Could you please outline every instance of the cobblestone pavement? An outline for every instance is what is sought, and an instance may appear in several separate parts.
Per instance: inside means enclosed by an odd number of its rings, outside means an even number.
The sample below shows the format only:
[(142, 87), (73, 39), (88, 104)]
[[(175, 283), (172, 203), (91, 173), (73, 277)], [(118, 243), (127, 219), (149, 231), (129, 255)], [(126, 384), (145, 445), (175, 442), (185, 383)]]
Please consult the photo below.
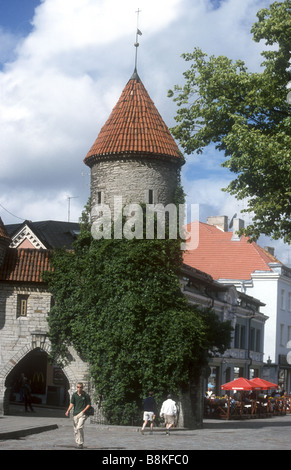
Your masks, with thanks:
[[(85, 450), (94, 450), (103, 451), (107, 455), (113, 455), (127, 451), (158, 451), (164, 453), (168, 451), (215, 450), (291, 450), (291, 415), (270, 418), (234, 421), (205, 420), (203, 429), (191, 430), (173, 430), (169, 436), (161, 429), (155, 429), (152, 435), (147, 431), (143, 436), (137, 427), (120, 427), (85, 423), (85, 441), (84, 450), (77, 452), (81, 453)], [(48, 418), (5, 416), (0, 419), (0, 450), (75, 450), (72, 421), (65, 418)], [(30, 425), (29, 435), (23, 435), (17, 438), (11, 434), (12, 438), (6, 438), (4, 433), (17, 428), (27, 429)], [(44, 430), (44, 426), (52, 426), (56, 429)]]

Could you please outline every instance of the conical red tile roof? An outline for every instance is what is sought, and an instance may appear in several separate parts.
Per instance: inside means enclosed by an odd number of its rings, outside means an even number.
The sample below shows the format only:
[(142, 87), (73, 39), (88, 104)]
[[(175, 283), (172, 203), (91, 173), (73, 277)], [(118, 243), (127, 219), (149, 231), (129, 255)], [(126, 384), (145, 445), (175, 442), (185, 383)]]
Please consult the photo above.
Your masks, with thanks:
[(183, 163), (184, 159), (175, 141), (169, 131), (148, 93), (136, 72), (133, 75), (126, 85), (117, 103), (113, 109), (107, 121), (101, 130), (96, 140), (84, 160), (85, 163), (90, 166), (95, 157), (123, 154), (124, 155), (137, 154), (148, 155), (156, 155), (173, 158)]

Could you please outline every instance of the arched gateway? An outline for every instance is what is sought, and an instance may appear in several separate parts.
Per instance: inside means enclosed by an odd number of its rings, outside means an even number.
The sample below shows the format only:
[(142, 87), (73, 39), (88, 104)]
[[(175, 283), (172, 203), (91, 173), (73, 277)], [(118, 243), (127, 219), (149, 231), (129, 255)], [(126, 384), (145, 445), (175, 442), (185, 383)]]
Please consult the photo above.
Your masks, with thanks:
[(20, 405), (24, 403), (22, 381), (24, 376), (28, 381), (31, 387), (32, 401), (34, 405), (45, 405), (49, 407), (67, 407), (71, 393), (75, 390), (76, 383), (81, 379), (86, 383), (88, 379), (86, 367), (80, 359), (76, 356), (71, 358), (72, 363), (62, 368), (56, 365), (51, 364), (49, 359), (50, 345), (48, 343), (43, 345), (43, 349), (39, 347), (32, 348), (25, 347), (18, 351), (5, 365), (0, 372), (0, 386), (2, 407), (4, 414), (11, 414), (17, 411)]

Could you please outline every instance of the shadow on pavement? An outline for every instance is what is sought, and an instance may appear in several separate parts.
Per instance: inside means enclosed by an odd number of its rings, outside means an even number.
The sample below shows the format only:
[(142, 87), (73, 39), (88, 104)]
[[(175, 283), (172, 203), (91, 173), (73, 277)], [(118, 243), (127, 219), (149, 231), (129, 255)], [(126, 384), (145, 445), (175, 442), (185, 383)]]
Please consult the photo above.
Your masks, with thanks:
[(275, 417), (267, 419), (260, 419), (244, 420), (214, 421), (208, 420), (203, 422), (203, 429), (219, 430), (220, 429), (226, 430), (227, 429), (260, 429), (268, 427), (290, 427), (291, 423), (290, 422), (290, 415), (286, 416)]
[(21, 417), (23, 416), (33, 418), (33, 417), (40, 418), (38, 417), (59, 418), (66, 418), (65, 413), (67, 408), (57, 407), (54, 408), (42, 405), (34, 405), (33, 403), (33, 408), (34, 412), (29, 411), (27, 412), (25, 411), (25, 407), (23, 403), (15, 404), (14, 403), (9, 405), (9, 412), (5, 416), (16, 416)]

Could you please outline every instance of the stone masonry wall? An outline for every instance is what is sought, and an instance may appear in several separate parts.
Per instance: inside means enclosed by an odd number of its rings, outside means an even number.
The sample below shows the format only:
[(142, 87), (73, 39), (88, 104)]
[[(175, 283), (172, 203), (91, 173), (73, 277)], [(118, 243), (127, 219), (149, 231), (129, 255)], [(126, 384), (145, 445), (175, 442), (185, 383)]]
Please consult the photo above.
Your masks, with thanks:
[(122, 201), (123, 205), (130, 203), (149, 203), (149, 190), (153, 190), (153, 203), (159, 203), (166, 205), (173, 202), (179, 174), (179, 166), (173, 162), (162, 157), (154, 159), (146, 156), (142, 158), (137, 157), (133, 158), (126, 157), (122, 158), (116, 157), (116, 159), (108, 158), (101, 159), (94, 164), (91, 170), (91, 200), (93, 205), (98, 204), (98, 191), (102, 198), (101, 202), (110, 206), (112, 211), (114, 196), (122, 196)]
[[(40, 346), (39, 342), (33, 343), (33, 333), (38, 332), (45, 335), (48, 331), (47, 316), (51, 306), (51, 295), (45, 287), (30, 285), (14, 285), (11, 283), (0, 283), (0, 415), (4, 413), (4, 407), (8, 405), (5, 402), (5, 395), (7, 398), (7, 392), (5, 384), (6, 378), (13, 369), (27, 354)], [(76, 383), (80, 380), (88, 382), (88, 368), (72, 349), (71, 353), (72, 359), (70, 364), (63, 370), (70, 384), (70, 393), (75, 390)], [(19, 316), (19, 303), (18, 298), (21, 294), (27, 296), (27, 316)], [(50, 350), (50, 344), (48, 338), (46, 338), (43, 350), (49, 354)]]

